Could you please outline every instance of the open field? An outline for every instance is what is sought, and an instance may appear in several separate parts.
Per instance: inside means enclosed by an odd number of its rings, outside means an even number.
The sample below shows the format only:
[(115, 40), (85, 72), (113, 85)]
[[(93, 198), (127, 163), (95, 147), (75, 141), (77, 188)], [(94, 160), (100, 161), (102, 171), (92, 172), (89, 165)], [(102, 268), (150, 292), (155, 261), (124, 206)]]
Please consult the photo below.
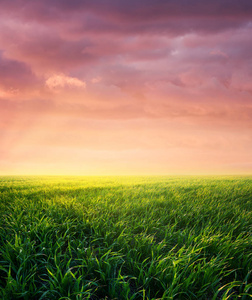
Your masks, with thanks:
[(252, 177), (227, 177), (28, 177), (0, 177), (0, 200), (0, 299), (79, 299), (217, 299), (251, 299), (252, 291), (252, 211)]

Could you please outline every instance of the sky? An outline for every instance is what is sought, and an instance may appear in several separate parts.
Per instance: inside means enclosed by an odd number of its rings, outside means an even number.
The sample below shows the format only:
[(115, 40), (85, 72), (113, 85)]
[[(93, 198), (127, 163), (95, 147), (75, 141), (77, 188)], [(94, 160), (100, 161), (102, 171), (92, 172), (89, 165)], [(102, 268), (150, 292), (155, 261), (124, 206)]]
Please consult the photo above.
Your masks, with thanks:
[(1, 0), (0, 5), (0, 174), (98, 175), (233, 174), (252, 174), (252, 0), (246, 0), (140, 0), (131, 1), (121, 0), (11, 0)]

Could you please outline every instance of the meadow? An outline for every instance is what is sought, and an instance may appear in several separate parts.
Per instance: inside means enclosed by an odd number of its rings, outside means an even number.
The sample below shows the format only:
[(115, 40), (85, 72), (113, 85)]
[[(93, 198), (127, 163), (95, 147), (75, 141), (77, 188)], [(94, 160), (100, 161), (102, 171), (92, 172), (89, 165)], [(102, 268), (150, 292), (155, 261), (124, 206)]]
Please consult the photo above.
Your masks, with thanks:
[(252, 176), (192, 177), (33, 177), (0, 177), (0, 299), (6, 300), (23, 299), (27, 300), (40, 299), (103, 299), (111, 300), (136, 299), (252, 299)]

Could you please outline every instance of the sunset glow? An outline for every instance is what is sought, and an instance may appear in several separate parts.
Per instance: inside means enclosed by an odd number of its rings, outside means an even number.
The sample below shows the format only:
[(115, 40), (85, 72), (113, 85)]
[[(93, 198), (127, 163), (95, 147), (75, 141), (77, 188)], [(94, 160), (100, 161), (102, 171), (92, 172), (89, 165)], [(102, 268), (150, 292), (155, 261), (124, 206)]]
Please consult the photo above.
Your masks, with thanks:
[(36, 1), (18, 0), (3, 0), (0, 4), (0, 174), (62, 174), (81, 175), (176, 174), (252, 174), (252, 0), (177, 1), (169, 0), (124, 1), (120, 0), (93, 1), (41, 0)]

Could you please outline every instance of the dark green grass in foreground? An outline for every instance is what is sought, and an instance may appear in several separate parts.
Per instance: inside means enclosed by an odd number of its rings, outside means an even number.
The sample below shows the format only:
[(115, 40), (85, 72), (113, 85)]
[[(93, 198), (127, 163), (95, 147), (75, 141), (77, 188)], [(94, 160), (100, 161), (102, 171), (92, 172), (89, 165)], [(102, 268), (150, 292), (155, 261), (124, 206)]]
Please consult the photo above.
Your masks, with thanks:
[(0, 299), (92, 299), (247, 299), (251, 299), (252, 291), (252, 240), (251, 235), (252, 213), (252, 177), (118, 177), (89, 177), (1, 177), (0, 182)]

